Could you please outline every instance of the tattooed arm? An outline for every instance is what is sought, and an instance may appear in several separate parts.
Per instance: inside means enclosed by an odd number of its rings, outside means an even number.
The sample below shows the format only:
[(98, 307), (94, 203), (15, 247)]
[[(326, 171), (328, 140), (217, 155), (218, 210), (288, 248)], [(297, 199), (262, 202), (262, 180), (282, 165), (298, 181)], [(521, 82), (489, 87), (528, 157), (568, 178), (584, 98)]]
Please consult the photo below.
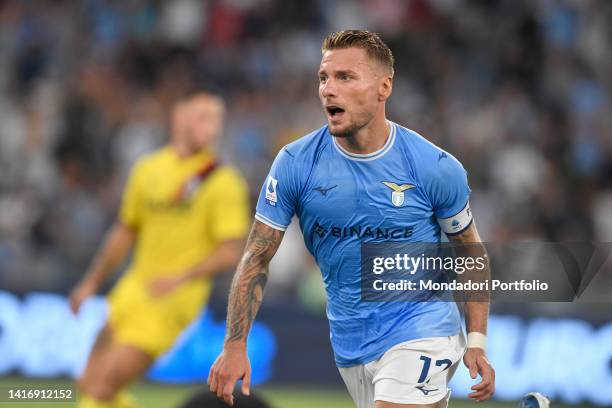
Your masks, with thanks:
[(256, 220), (254, 223), (246, 245), (245, 251), (233, 280), (229, 297), (227, 328), (225, 343), (239, 342), (246, 343), (247, 336), (256, 314), (263, 299), (264, 288), (267, 282), (268, 272), (268, 264), (278, 249), (284, 233), (268, 226)]
[[(495, 371), (486, 356), (484, 345), (475, 345), (468, 342), (467, 349), (463, 359), (465, 364), (469, 371), (471, 378), (475, 379), (478, 373), (481, 377), (481, 382), (471, 387), (472, 392), (467, 396), (479, 402), (487, 400), (495, 393)], [(459, 244), (457, 248), (463, 256), (472, 258), (483, 257), (487, 259), (485, 267), (481, 270), (474, 268), (458, 276), (458, 281), (463, 282), (470, 280), (477, 282), (485, 282), (490, 280), (490, 267), (487, 256), (486, 249), (482, 243), (474, 221), (463, 233), (449, 237), (451, 242)], [(490, 297), (488, 290), (484, 291), (465, 292), (465, 303), (464, 308), (468, 337), (475, 334), (481, 338), (486, 336)]]
[[(482, 243), (474, 221), (465, 231), (457, 235), (450, 236), (449, 240), (457, 245), (455, 249), (459, 255), (470, 258), (475, 259), (479, 257), (485, 258), (486, 261), (484, 269), (471, 268), (466, 272), (457, 276), (458, 282), (465, 282), (472, 281), (478, 283), (483, 283), (490, 280), (490, 267), (487, 256), (486, 249)], [(483, 334), (487, 334), (487, 325), (489, 310), (490, 295), (488, 290), (461, 291), (461, 293), (466, 323), (467, 332), (478, 332)]]
[(232, 393), (236, 382), (242, 378), (242, 391), (244, 395), (249, 395), (250, 377), (251, 371), (246, 351), (246, 343), (248, 334), (254, 319), (263, 299), (263, 294), (268, 274), (268, 264), (278, 249), (284, 233), (256, 220), (253, 225), (245, 250), (232, 283), (229, 299), (226, 336), (223, 351), (211, 369), (208, 380), (211, 391), (224, 400), (228, 405), (233, 406), (233, 397)]

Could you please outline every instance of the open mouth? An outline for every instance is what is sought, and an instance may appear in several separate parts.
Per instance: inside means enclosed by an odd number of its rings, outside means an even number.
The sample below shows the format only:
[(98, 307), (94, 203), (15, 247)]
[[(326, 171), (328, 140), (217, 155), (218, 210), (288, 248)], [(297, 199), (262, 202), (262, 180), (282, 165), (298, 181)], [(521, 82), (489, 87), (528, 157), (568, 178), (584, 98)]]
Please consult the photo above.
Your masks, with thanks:
[(333, 105), (330, 105), (326, 107), (326, 110), (329, 116), (333, 118), (338, 116), (345, 112), (344, 109), (341, 108)]

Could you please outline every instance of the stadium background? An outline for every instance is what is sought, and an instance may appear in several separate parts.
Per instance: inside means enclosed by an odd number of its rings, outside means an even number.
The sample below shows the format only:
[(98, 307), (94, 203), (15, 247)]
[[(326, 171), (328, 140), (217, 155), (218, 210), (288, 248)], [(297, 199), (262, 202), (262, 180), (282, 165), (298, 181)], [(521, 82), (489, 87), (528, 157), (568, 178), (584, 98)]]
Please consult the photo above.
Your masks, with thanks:
[[(588, 0), (480, 1), (438, 0), (284, 1), (280, 0), (62, 1), (0, 1), (0, 385), (63, 384), (78, 371), (105, 308), (101, 299), (88, 304), (89, 316), (78, 320), (68, 316), (65, 296), (80, 277), (116, 212), (125, 177), (136, 157), (166, 142), (168, 110), (179, 94), (195, 85), (221, 92), (229, 106), (227, 124), (219, 149), (224, 159), (237, 165), (248, 179), (253, 203), (273, 157), (281, 146), (320, 126), (325, 120), (318, 101), (316, 76), (322, 38), (333, 29), (366, 28), (381, 33), (396, 55), (396, 77), (387, 115), (455, 154), (469, 171), (473, 208), (484, 241), (509, 242), (518, 240), (612, 242), (612, 106), (610, 98), (612, 63), (612, 2)], [(537, 389), (566, 404), (612, 406), (612, 325), (608, 291), (595, 303), (494, 305), (491, 332), (491, 357), (498, 370), (498, 398), (514, 402), (526, 391)], [(255, 346), (264, 394), (279, 407), (350, 407), (332, 363), (320, 279), (295, 227), (290, 229), (273, 263)], [(200, 322), (201, 330), (176, 358), (157, 369), (157, 378), (174, 382), (196, 378), (204, 368), (188, 362), (210, 362), (220, 346), (229, 273), (216, 287), (209, 316)], [(137, 385), (137, 394), (149, 408), (172, 406), (196, 387), (145, 383)], [(608, 261), (602, 282), (611, 285), (612, 271)]]

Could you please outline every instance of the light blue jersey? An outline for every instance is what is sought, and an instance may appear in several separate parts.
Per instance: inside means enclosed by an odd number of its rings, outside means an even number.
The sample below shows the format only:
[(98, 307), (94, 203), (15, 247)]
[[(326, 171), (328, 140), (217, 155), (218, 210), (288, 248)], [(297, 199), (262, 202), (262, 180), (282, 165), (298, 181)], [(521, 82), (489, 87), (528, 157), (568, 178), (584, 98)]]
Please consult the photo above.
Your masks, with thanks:
[(379, 151), (364, 155), (352, 154), (342, 149), (325, 126), (284, 147), (276, 158), (260, 194), (256, 211), (256, 219), (276, 229), (285, 230), (294, 214), (298, 216), (306, 245), (321, 269), (328, 299), (327, 314), (330, 323), (331, 341), (337, 365), (343, 367), (366, 363), (380, 358), (386, 350), (401, 342), (420, 338), (456, 335), (461, 331), (460, 315), (454, 302), (365, 302), (361, 300), (360, 244), (370, 242), (440, 242), (442, 225), (446, 233), (461, 232), (471, 223), (468, 201), (470, 191), (465, 170), (457, 160), (413, 131), (390, 122), (391, 131), (386, 143)]

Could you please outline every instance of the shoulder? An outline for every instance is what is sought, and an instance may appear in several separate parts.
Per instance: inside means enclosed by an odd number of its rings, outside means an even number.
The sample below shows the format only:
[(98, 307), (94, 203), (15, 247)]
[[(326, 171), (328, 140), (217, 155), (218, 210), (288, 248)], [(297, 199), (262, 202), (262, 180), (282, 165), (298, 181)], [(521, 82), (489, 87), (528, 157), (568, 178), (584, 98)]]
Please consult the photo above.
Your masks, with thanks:
[(221, 184), (227, 187), (235, 188), (238, 187), (245, 187), (245, 181), (241, 172), (237, 168), (232, 165), (220, 163), (211, 175), (211, 180), (213, 180), (215, 184)]
[(208, 178), (203, 181), (203, 190), (207, 192), (204, 196), (217, 202), (218, 202), (220, 197), (231, 197), (235, 199), (239, 197), (246, 201), (249, 189), (248, 185), (241, 172), (235, 167), (228, 164), (220, 163), (210, 174)]
[(434, 159), (436, 160), (448, 157), (453, 157), (448, 152), (433, 143), (420, 134), (413, 130), (396, 124), (398, 138), (403, 144), (406, 150), (414, 157), (415, 161), (424, 162), (430, 162)]
[(132, 172), (136, 172), (140, 173), (149, 171), (158, 167), (162, 165), (170, 159), (172, 154), (170, 147), (164, 146), (153, 151), (145, 154), (140, 157), (135, 163), (132, 168)]
[(397, 128), (398, 138), (404, 149), (407, 156), (415, 164), (415, 169), (424, 182), (438, 179), (443, 180), (448, 177), (455, 177), (464, 175), (465, 171), (459, 160), (450, 153), (431, 142), (415, 131), (396, 124)]
[(279, 155), (283, 154), (287, 156), (297, 163), (304, 162), (313, 161), (317, 159), (322, 151), (329, 147), (330, 139), (327, 130), (327, 125), (326, 125), (308, 134), (303, 136), (291, 143), (284, 146), (279, 153)]
[(141, 156), (133, 163), (129, 175), (130, 184), (140, 184), (145, 183), (145, 181), (151, 174), (155, 174), (158, 170), (163, 162), (169, 157), (169, 148), (163, 147)]

